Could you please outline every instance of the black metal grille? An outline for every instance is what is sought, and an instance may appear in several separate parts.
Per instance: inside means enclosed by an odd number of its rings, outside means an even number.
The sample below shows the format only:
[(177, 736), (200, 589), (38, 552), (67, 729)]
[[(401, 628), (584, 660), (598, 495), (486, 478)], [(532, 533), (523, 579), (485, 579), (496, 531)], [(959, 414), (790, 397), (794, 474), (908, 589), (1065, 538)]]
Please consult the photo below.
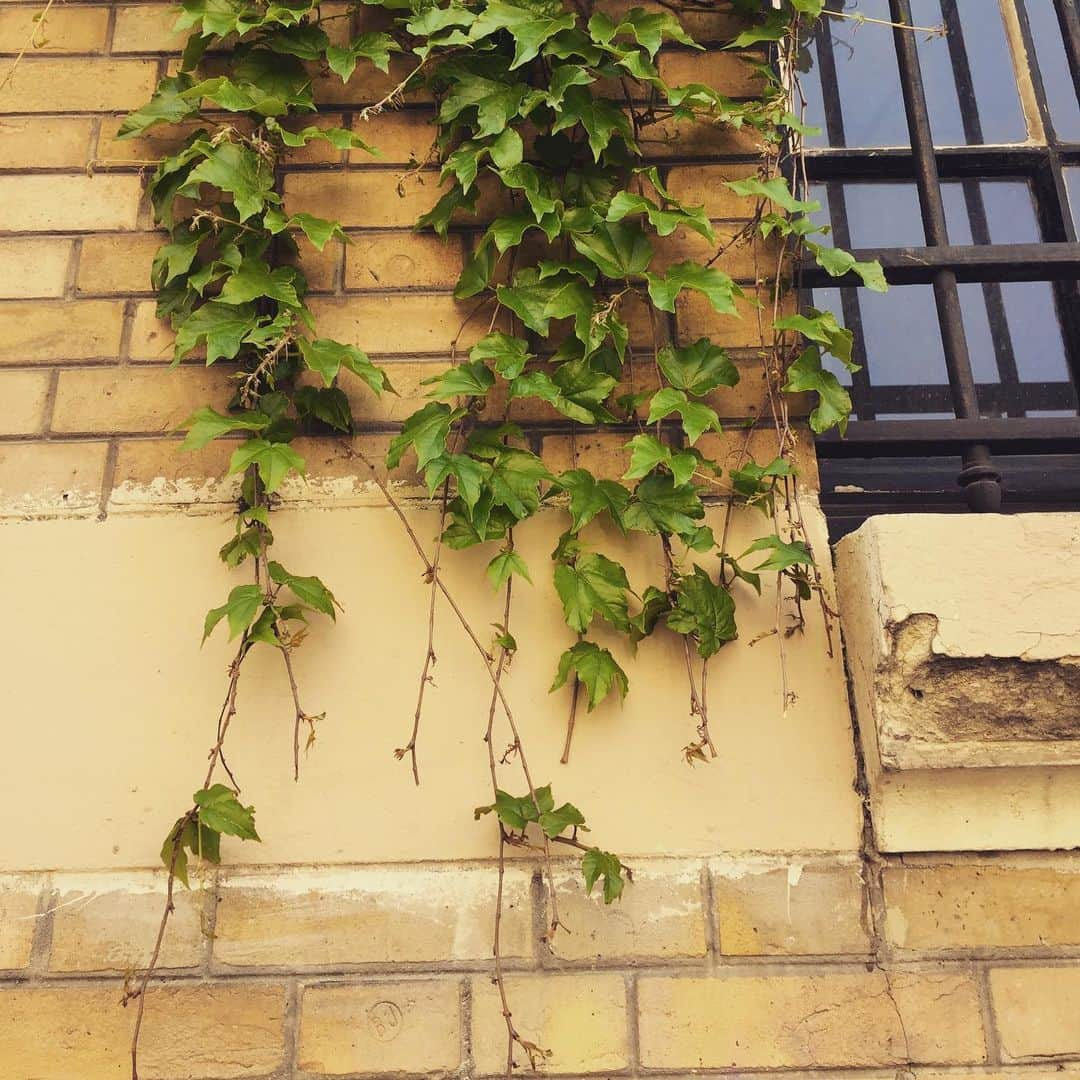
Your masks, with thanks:
[[(985, 145), (997, 133), (986, 131), (966, 33), (989, 25), (979, 18), (1005, 19), (997, 0), (983, 0), (973, 22), (970, 0), (939, 0), (964, 145), (935, 146), (917, 35), (901, 29), (891, 31), (909, 147), (849, 146), (835, 35), (837, 21), (823, 18), (814, 47), (828, 145), (807, 148), (807, 177), (821, 188), (836, 245), (853, 251), (860, 260), (879, 258), (891, 286), (929, 288), (945, 370), (941, 383), (906, 381), (903, 370), (873, 374), (874, 337), (866, 331), (867, 298), (855, 276), (831, 279), (815, 265), (803, 269), (803, 286), (810, 290), (840, 289), (838, 314), (856, 336), (856, 360), (862, 366), (850, 381), (855, 416), (842, 440), (834, 432), (817, 440), (823, 474), (860, 491), (832, 492), (823, 484), (823, 502), (853, 518), (891, 506), (888, 489), (894, 486), (893, 508), (907, 508), (919, 501), (911, 493), (939, 489), (949, 467), (963, 492), (966, 505), (977, 512), (1002, 509), (1002, 472), (1008, 473), (1006, 509), (1030, 509), (1034, 505), (1080, 505), (1080, 450), (1076, 387), (1080, 386), (1080, 136), (1074, 130), (1059, 136), (1028, 11), (1031, 5), (1046, 5), (1038, 10), (1041, 31), (1052, 7), (1072, 82), (1080, 103), (1080, 13), (1076, 0), (1006, 0), (1011, 16), (1013, 58), (1021, 65), (1027, 88), (1028, 139), (1022, 144)], [(857, 185), (905, 182), (915, 186), (923, 243), (917, 246), (860, 247), (852, 232), (848, 203)], [(1016, 325), (1009, 282), (1046, 282), (1055, 344), (1060, 334), (1061, 370), (1023, 375), (1017, 353), (1026, 335), (1042, 327)], [(1038, 233), (1031, 243), (994, 243), (988, 184), (1011, 181), (1029, 189)], [(971, 243), (950, 242), (946, 195), (960, 195)], [(987, 330), (973, 346), (960, 295), (984, 305)], [(888, 0), (888, 13), (893, 22), (915, 24), (910, 0)], [(994, 371), (993, 379), (977, 379), (974, 369)], [(828, 7), (844, 10), (843, 0), (830, 0)]]

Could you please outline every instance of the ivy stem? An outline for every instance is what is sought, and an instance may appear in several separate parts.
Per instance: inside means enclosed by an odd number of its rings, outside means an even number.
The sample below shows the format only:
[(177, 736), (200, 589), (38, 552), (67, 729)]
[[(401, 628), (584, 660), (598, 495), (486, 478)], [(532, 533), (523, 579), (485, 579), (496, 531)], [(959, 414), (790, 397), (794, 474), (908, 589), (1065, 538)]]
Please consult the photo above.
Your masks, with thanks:
[[(561, 764), (568, 764), (570, 757), (571, 747), (576, 721), (577, 706), (580, 690), (580, 679), (575, 671), (572, 689), (570, 708), (563, 752), (560, 760)], [(578, 633), (578, 642), (583, 641), (583, 635)]]

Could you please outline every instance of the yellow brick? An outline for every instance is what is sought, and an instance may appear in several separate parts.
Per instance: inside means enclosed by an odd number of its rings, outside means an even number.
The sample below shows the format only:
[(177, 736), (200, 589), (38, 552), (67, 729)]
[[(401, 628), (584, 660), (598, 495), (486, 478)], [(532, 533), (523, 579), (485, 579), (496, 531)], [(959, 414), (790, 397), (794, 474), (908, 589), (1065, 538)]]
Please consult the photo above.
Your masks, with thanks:
[(656, 122), (644, 126), (638, 143), (646, 157), (654, 161), (676, 158), (708, 158), (717, 159), (734, 156), (747, 156), (762, 152), (764, 144), (759, 135), (750, 127), (735, 129), (722, 123), (716, 124), (705, 121), (690, 122), (659, 118)]
[(93, 122), (90, 118), (34, 116), (5, 116), (0, 119), (0, 160), (6, 168), (40, 167), (47, 168), (84, 167), (89, 159)]
[(991, 969), (990, 988), (1001, 1048), (1006, 1060), (1080, 1054), (1080, 966), (1031, 968)]
[(691, 261), (706, 264), (721, 250), (722, 254), (713, 265), (736, 280), (742, 282), (751, 282), (762, 273), (768, 273), (770, 265), (775, 265), (776, 251), (774, 247), (762, 245), (756, 266), (754, 247), (741, 237), (739, 226), (715, 226), (716, 243), (711, 242), (696, 232), (682, 226), (667, 237), (653, 238), (655, 254), (650, 269), (656, 273), (663, 273), (673, 264), (684, 261)]
[(666, 958), (703, 956), (706, 951), (705, 923), (701, 892), (701, 866), (696, 863), (659, 862), (654, 865), (634, 863), (634, 882), (627, 886), (617, 904), (605, 905), (598, 889), (587, 895), (579, 872), (562, 876), (557, 882), (560, 917), (567, 929), (555, 932), (550, 942), (551, 950), (557, 957), (568, 960), (610, 960), (620, 958)]
[[(287, 150), (285, 160), (289, 163), (308, 163), (339, 164), (345, 159), (346, 152), (337, 148), (324, 139), (313, 139), (304, 147)], [(311, 126), (322, 128), (350, 128), (341, 113), (332, 113), (323, 111), (316, 115), (302, 114), (290, 118), (282, 124), (290, 130), (298, 131)], [(358, 163), (362, 164), (374, 160), (371, 155), (358, 151)]]
[(648, 1068), (809, 1068), (898, 1065), (904, 1063), (980, 1063), (986, 1060), (977, 989), (970, 975), (892, 972), (889, 985), (883, 972), (826, 972), (804, 975), (740, 976), (705, 978), (643, 977), (638, 987), (641, 1063)]
[(173, 29), (177, 20), (177, 8), (168, 4), (125, 4), (117, 6), (117, 14), (111, 50), (113, 54), (170, 52), (182, 50), (189, 32), (177, 32)]
[(599, 429), (591, 432), (584, 428), (575, 436), (561, 435), (545, 436), (543, 440), (543, 458), (549, 469), (556, 474), (574, 468), (586, 468), (599, 479), (620, 480), (630, 466), (630, 453), (627, 448), (628, 437), (622, 434)]
[(225, 365), (209, 368), (193, 365), (184, 365), (174, 370), (161, 366), (64, 370), (60, 374), (52, 426), (54, 431), (62, 433), (102, 433), (125, 432), (165, 434), (176, 430), (194, 410), (208, 404), (225, 405), (231, 396), (232, 386)]
[(451, 235), (446, 242), (432, 234), (401, 231), (354, 234), (345, 252), (345, 289), (452, 288), (460, 275), (464, 259), (461, 238)]
[(130, 344), (130, 355), (132, 359), (141, 360), (172, 361), (173, 357), (175, 336), (167, 322), (158, 319), (156, 315), (156, 304), (151, 301), (137, 304), (133, 323)]
[(326, 244), (320, 253), (302, 233), (294, 236), (299, 249), (299, 256), (296, 263), (305, 275), (309, 290), (328, 292), (335, 289), (341, 266), (344, 260), (344, 250), (346, 246), (340, 240), (332, 239)]
[(735, 180), (757, 175), (758, 171), (755, 167), (746, 165), (696, 165), (673, 167), (668, 173), (667, 184), (673, 196), (687, 205), (704, 206), (709, 217), (715, 219), (747, 219), (755, 213), (756, 199), (736, 195), (723, 185), (725, 181)]
[[(592, 974), (568, 975), (510, 976), (505, 980), (515, 1027), (522, 1037), (551, 1052), (544, 1065), (546, 1072), (584, 1074), (622, 1069), (627, 1066), (625, 985), (622, 974)], [(489, 1075), (502, 1074), (506, 1065), (507, 1036), (498, 993), (490, 977), (474, 977), (472, 1006), (473, 1052), (478, 1073)], [(515, 1062), (524, 1070), (529, 1064), (520, 1048), (515, 1048)]]
[[(284, 989), (265, 985), (186, 986), (153, 987), (148, 996), (140, 1053), (140, 1076), (145, 1080), (225, 1080), (269, 1073), (283, 1061)], [(120, 987), (86, 988), (55, 984), (49, 988), (0, 989), (0, 1058), (8, 1076), (55, 1080), (123, 1077), (130, 1068), (129, 1047), (135, 1009), (120, 1007)]]
[(372, 983), (354, 986), (345, 984), (308, 986), (302, 991), (299, 1043), (299, 1069), (315, 1074), (354, 1074), (427, 1073), (457, 1069), (461, 1060), (460, 1009), (460, 983), (456, 979)]
[(105, 47), (108, 24), (108, 7), (99, 7), (67, 5), (63, 7), (54, 6), (44, 19), (34, 19), (43, 10), (37, 6), (21, 7), (6, 7), (0, 11), (0, 54), (10, 55), (20, 53), (32, 40), (32, 55), (74, 53), (100, 53)]
[[(491, 956), (494, 884), (490, 870), (360, 870), (279, 872), (269, 876), (237, 876), (223, 885), (215, 929), (214, 960), (219, 964), (303, 966), (486, 959)], [(503, 920), (503, 952), (507, 957), (531, 956), (530, 873), (516, 870), (508, 872)]]
[(154, 255), (167, 238), (164, 233), (118, 233), (83, 237), (76, 277), (76, 291), (82, 295), (106, 295), (144, 293), (152, 292), (150, 273)]
[[(727, 470), (739, 468), (749, 460), (764, 466), (778, 456), (778, 437), (766, 410), (759, 419), (758, 426), (748, 432), (734, 425), (727, 426), (721, 435), (710, 433), (702, 436), (695, 445), (704, 455), (720, 464)], [(820, 487), (813, 437), (805, 426), (793, 424), (790, 430), (796, 441), (793, 451), (788, 456), (797, 474), (800, 490), (817, 492)], [(858, 929), (848, 926), (848, 934), (837, 932), (834, 941), (844, 940), (851, 944), (857, 939)], [(815, 889), (819, 887), (830, 893), (831, 888), (818, 880), (816, 873), (812, 873), (809, 882)], [(838, 895), (850, 889), (852, 882), (845, 886), (836, 882), (835, 887)], [(721, 481), (726, 490), (730, 483), (725, 479)], [(782, 872), (786, 881), (787, 869)], [(716, 493), (728, 494), (727, 490)], [(860, 953), (864, 948), (856, 948)]]
[(62, 296), (65, 289), (73, 242), (65, 239), (26, 237), (0, 238), (0, 299), (53, 298)]
[(48, 372), (36, 371), (2, 371), (0, 375), (0, 398), (5, 404), (0, 416), (0, 433), (11, 435), (22, 435), (38, 433), (42, 428), (51, 376)]
[(11, 516), (46, 514), (81, 516), (96, 512), (100, 498), (106, 454), (106, 443), (36, 442), (0, 444), (0, 514)]
[(32, 58), (27, 57), (21, 62), (12, 83), (5, 89), (4, 107), (7, 111), (25, 113), (75, 112), (87, 113), (131, 110), (139, 107), (151, 96), (157, 77), (157, 65), (154, 61), (94, 59), (89, 60)]
[(721, 953), (727, 955), (774, 955), (868, 953), (869, 943), (863, 920), (863, 892), (859, 866), (795, 865), (778, 868), (735, 865), (713, 873), (713, 889)]
[[(772, 298), (761, 291), (759, 298), (764, 307), (759, 310), (752, 305), (753, 291), (748, 289), (746, 298), (735, 300), (735, 314), (718, 314), (703, 293), (684, 289), (676, 300), (676, 321), (680, 343), (686, 344), (707, 336), (717, 345), (724, 348), (760, 348), (763, 340), (771, 342)], [(783, 305), (785, 310), (791, 309), (793, 305), (790, 299)]]
[[(52, 882), (53, 933), (49, 969), (60, 972), (128, 972), (146, 966), (153, 949), (165, 901), (165, 872), (154, 873), (57, 875)], [(196, 967), (202, 960), (204, 940), (202, 917), (205, 895), (193, 876), (191, 890), (178, 885), (174, 892), (174, 909), (162, 946), (159, 964), (162, 969)]]
[(0, 363), (20, 363), (46, 361), (84, 360), (115, 357), (119, 350), (123, 316), (123, 303), (110, 301), (5, 301), (0, 304)]
[(435, 354), (448, 358), (456, 337), (459, 352), (466, 350), (487, 332), (487, 317), (472, 319), (461, 329), (476, 302), (458, 302), (448, 295), (395, 294), (382, 296), (357, 295), (345, 299), (315, 298), (311, 304), (320, 335), (357, 346), (367, 352), (379, 354)]
[[(427, 162), (433, 151), (433, 143), (437, 132), (434, 123), (434, 111), (425, 109), (408, 109), (384, 112), (366, 121), (356, 121), (354, 129), (365, 142), (376, 147), (382, 155), (377, 162), (389, 164), (394, 163)], [(363, 165), (374, 160), (367, 152), (353, 148), (348, 154), (352, 165)]]
[(0, 881), (0, 970), (16, 970), (26, 967), (30, 959), (33, 934), (38, 921), (36, 916), (41, 885), (40, 878), (28, 875), (5, 875)]
[(141, 197), (141, 184), (138, 177), (100, 174), (93, 177), (44, 175), (18, 176), (0, 176), (0, 229), (18, 232), (70, 230), (129, 229), (136, 225)]
[[(416, 60), (411, 57), (394, 56), (391, 60), (388, 73), (382, 72), (362, 59), (346, 85), (340, 77), (333, 73), (317, 74), (313, 81), (313, 91), (316, 102), (320, 105), (341, 106), (370, 105), (383, 98), (411, 73), (416, 68)], [(418, 90), (409, 94), (409, 102), (431, 100), (429, 92)], [(358, 118), (356, 130), (367, 140), (360, 125), (364, 122)]]
[(703, 83), (729, 97), (759, 97), (764, 85), (762, 77), (751, 66), (751, 62), (760, 62), (761, 58), (738, 53), (713, 50), (705, 52), (672, 51), (661, 54), (658, 60), (659, 74), (669, 85), (680, 86), (692, 83)]
[[(345, 227), (368, 228), (398, 227), (409, 228), (415, 226), (419, 217), (433, 207), (441, 195), (437, 173), (427, 172), (406, 184), (401, 195), (397, 190), (398, 174), (391, 170), (351, 170), (343, 172), (323, 173), (296, 173), (285, 176), (285, 202), (291, 213), (307, 212), (339, 221)], [(462, 213), (455, 219), (466, 225), (489, 220), (498, 205), (496, 197), (482, 195), (477, 204), (478, 215)]]
[(886, 933), (890, 942), (901, 949), (928, 950), (1070, 945), (1080, 945), (1080, 864), (1072, 860), (1060, 866), (1023, 866), (996, 862), (955, 865), (891, 865), (885, 869)]

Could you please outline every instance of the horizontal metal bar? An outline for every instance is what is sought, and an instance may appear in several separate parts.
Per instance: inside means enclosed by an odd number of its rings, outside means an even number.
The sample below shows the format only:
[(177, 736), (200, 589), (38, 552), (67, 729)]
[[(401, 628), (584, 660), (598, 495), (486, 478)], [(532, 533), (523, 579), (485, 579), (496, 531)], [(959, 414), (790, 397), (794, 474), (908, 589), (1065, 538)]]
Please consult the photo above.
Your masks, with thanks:
[[(831, 180), (866, 181), (915, 180), (915, 159), (909, 148), (860, 149), (832, 148), (806, 148), (805, 155), (807, 174), (810, 181)], [(1050, 155), (1049, 147), (1017, 146), (985, 146), (937, 148), (934, 153), (940, 177), (944, 179), (1009, 177), (1030, 176), (1046, 166)], [(1057, 148), (1064, 164), (1080, 164), (1080, 144), (1070, 144)]]
[(816, 443), (818, 456), (830, 458), (922, 455), (958, 452), (963, 446), (975, 443), (987, 445), (996, 452), (1007, 454), (1066, 453), (1080, 451), (1080, 417), (1042, 418), (854, 421), (848, 425), (846, 436), (841, 438), (835, 430), (818, 437)]
[[(852, 252), (859, 261), (879, 260), (891, 285), (930, 283), (937, 270), (953, 269), (959, 282), (988, 282), (1066, 280), (1080, 278), (1080, 243), (1035, 243), (1006, 245), (962, 245), (863, 249)], [(817, 288), (861, 285), (861, 280), (854, 272), (841, 277), (832, 277), (814, 263), (808, 262), (802, 268), (802, 284), (806, 287)]]

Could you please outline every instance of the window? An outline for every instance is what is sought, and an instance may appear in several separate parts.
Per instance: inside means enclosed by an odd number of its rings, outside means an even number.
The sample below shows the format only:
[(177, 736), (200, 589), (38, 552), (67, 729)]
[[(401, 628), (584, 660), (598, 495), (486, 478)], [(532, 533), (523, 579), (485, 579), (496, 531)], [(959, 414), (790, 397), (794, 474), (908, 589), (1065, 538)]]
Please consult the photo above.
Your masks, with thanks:
[(824, 505), (837, 535), (882, 509), (1080, 509), (1080, 424), (1077, 395), (1080, 376), (1080, 19), (1077, 0), (827, 0), (832, 11), (947, 30), (935, 36), (873, 25), (848, 17), (825, 17), (808, 50), (803, 85), (809, 121), (822, 131), (806, 140), (808, 177), (837, 245), (882, 262), (892, 288), (878, 295), (810, 267), (803, 278), (809, 304), (833, 311), (855, 334), (859, 373), (836, 372), (849, 385), (855, 411), (845, 440), (829, 435), (818, 440)]

